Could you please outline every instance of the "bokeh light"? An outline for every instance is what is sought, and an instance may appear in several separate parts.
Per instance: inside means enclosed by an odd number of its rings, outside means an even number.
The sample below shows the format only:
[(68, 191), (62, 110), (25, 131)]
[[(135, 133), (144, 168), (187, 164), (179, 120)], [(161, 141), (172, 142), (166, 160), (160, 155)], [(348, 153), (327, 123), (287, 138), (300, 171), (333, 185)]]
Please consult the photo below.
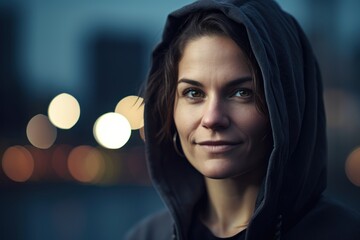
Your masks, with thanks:
[(31, 144), (37, 148), (46, 149), (52, 146), (55, 141), (57, 136), (57, 132), (56, 127), (53, 126), (49, 120), (48, 117), (42, 114), (38, 114), (31, 119), (28, 124), (27, 127), (26, 131), (27, 137)]
[(7, 149), (4, 154), (2, 160), (2, 167), (4, 172), (8, 177), (14, 181), (19, 182), (24, 182), (28, 180), (33, 173), (34, 169), (34, 160), (31, 155), (29, 151), (24, 147), (20, 146), (12, 146)]
[(360, 147), (357, 148), (351, 152), (346, 161), (345, 167), (345, 171), (348, 178), (353, 184), (360, 187)]
[(77, 122), (80, 116), (80, 106), (76, 98), (71, 95), (66, 93), (63, 93), (58, 95), (53, 99), (49, 105), (48, 111), (48, 115), (51, 122), (57, 127), (63, 129), (69, 129), (73, 127)]
[(111, 112), (103, 115), (98, 118), (94, 124), (93, 133), (96, 140), (99, 144), (106, 148), (112, 149), (116, 149), (120, 148), (127, 143), (131, 135), (131, 128), (130, 124), (126, 118), (120, 114)]
[(144, 119), (143, 117), (144, 113), (144, 109), (143, 98), (136, 96), (128, 96), (124, 98), (116, 105), (115, 112), (120, 114), (126, 117), (128, 120), (133, 130), (139, 129), (144, 126)]
[(84, 145), (74, 148), (70, 153), (68, 159), (68, 167), (69, 171), (73, 178), (80, 182), (87, 183), (95, 182), (102, 177), (104, 170), (104, 160), (100, 151), (93, 147)]

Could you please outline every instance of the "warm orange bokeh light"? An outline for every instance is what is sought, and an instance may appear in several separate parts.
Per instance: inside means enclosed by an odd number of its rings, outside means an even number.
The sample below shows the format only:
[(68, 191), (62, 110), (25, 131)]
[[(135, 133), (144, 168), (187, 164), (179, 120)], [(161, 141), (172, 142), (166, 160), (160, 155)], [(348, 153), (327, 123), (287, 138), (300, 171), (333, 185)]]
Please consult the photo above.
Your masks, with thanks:
[(26, 132), (28, 139), (32, 145), (38, 148), (45, 149), (47, 149), (51, 147), (55, 141), (57, 136), (57, 132), (56, 127), (52, 125), (47, 116), (46, 116), (42, 114), (37, 114), (39, 115), (34, 116), (29, 122), (27, 126)]
[(68, 163), (67, 163), (69, 171), (73, 178), (78, 181), (86, 183), (95, 182), (102, 176), (104, 169), (104, 160), (100, 151), (93, 147), (82, 145), (84, 146), (79, 146), (73, 149), (70, 153), (68, 159)]
[(4, 154), (2, 160), (2, 167), (4, 172), (8, 177), (14, 181), (19, 182), (25, 182), (30, 178), (33, 173), (34, 169), (34, 160), (32, 156), (28, 150), (24, 147), (20, 146), (12, 146), (7, 149)]
[(120, 114), (126, 117), (130, 124), (132, 130), (138, 129), (144, 126), (144, 119), (143, 117), (144, 113), (144, 109), (143, 98), (136, 96), (129, 96), (124, 98), (116, 105), (115, 112)]
[(353, 151), (351, 152), (346, 161), (345, 168), (346, 174), (349, 180), (355, 185), (360, 187), (360, 146)]

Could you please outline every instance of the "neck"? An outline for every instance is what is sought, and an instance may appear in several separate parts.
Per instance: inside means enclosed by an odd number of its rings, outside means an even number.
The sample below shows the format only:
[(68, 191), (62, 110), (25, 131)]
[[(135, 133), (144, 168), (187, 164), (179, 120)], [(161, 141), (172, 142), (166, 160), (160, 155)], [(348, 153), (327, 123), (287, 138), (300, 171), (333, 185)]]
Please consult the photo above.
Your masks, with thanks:
[(247, 226), (255, 209), (255, 205), (261, 183), (263, 176), (263, 171), (258, 171), (254, 172), (252, 171), (234, 178), (222, 179), (215, 179), (205, 178), (205, 181), (207, 189), (207, 197), (205, 206), (202, 212), (201, 218), (204, 224), (212, 231), (215, 236), (222, 237), (230, 237), (247, 228)]

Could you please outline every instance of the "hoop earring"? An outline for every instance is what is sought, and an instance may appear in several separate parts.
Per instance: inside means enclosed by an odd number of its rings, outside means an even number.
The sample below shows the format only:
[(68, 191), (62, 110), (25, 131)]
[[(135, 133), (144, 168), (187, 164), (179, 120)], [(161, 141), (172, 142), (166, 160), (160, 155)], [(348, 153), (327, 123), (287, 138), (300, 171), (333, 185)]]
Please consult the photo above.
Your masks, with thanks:
[(183, 153), (179, 150), (177, 142), (177, 136), (178, 134), (176, 130), (173, 136), (173, 143), (175, 151), (179, 156), (184, 157), (185, 157)]

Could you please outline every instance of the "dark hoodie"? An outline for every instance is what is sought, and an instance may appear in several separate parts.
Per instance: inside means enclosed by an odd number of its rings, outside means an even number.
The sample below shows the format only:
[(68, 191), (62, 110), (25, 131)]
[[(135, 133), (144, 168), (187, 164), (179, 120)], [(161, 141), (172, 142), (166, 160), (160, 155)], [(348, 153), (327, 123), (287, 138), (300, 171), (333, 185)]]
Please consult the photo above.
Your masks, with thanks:
[[(267, 172), (258, 200), (257, 206), (246, 231), (246, 239), (360, 239), (360, 217), (354, 212), (322, 196), (326, 183), (326, 128), (321, 77), (317, 62), (307, 39), (299, 25), (293, 17), (286, 13), (274, 2), (270, 0), (199, 0), (172, 13), (168, 17), (161, 42), (154, 51), (150, 73), (161, 66), (163, 53), (188, 15), (197, 11), (218, 10), (236, 22), (245, 26), (250, 41), (251, 47), (261, 71), (272, 130), (274, 146), (269, 160)], [(202, 176), (186, 161), (178, 156), (171, 146), (157, 144), (156, 135), (160, 128), (158, 121), (152, 114), (154, 105), (150, 101), (145, 103), (145, 119), (146, 145), (148, 164), (153, 184), (167, 207), (166, 211), (150, 217), (142, 222), (128, 234), (128, 240), (165, 240), (174, 239), (185, 240), (189, 231), (194, 207), (205, 190)]]

